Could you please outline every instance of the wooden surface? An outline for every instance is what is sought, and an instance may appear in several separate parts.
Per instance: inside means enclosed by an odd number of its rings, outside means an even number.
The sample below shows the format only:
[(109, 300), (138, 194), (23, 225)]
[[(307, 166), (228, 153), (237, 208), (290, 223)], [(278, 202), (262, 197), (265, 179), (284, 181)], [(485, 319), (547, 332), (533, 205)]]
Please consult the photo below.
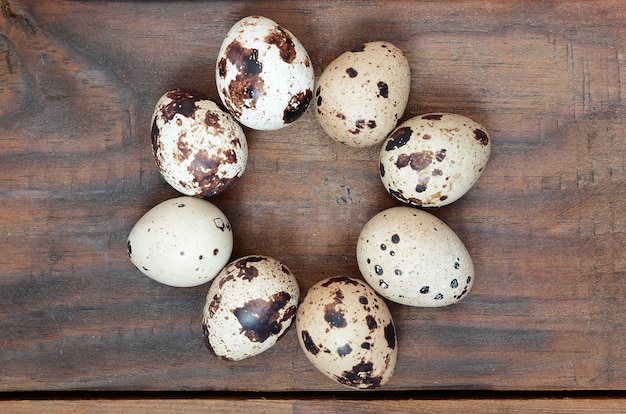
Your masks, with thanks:
[[(388, 40), (405, 51), (412, 69), (412, 89), (405, 118), (432, 111), (461, 113), (483, 124), (492, 135), (492, 156), (478, 184), (459, 201), (432, 211), (458, 233), (475, 260), (476, 278), (473, 290), (461, 303), (442, 309), (410, 308), (390, 303), (398, 331), (399, 363), (385, 390), (626, 390), (626, 164), (626, 90), (626, 4), (620, 1), (522, 2), (389, 1), (373, 2), (106, 2), (1, 0), (0, 31), (0, 391), (74, 391), (78, 390), (177, 391), (332, 392), (347, 391), (315, 370), (299, 348), (294, 328), (266, 353), (237, 363), (216, 360), (203, 345), (201, 315), (207, 287), (175, 288), (160, 285), (139, 273), (126, 257), (126, 236), (136, 221), (152, 206), (177, 194), (160, 177), (150, 151), (150, 117), (156, 100), (167, 90), (183, 86), (198, 89), (217, 99), (213, 74), (217, 51), (229, 27), (245, 15), (261, 14), (287, 26), (307, 47), (317, 74), (340, 53), (365, 41)], [(303, 293), (320, 278), (341, 274), (358, 276), (354, 243), (363, 224), (378, 211), (400, 204), (386, 193), (377, 175), (377, 148), (355, 149), (330, 141), (309, 110), (296, 124), (276, 132), (246, 131), (250, 148), (248, 169), (235, 187), (211, 200), (230, 217), (235, 236), (234, 258), (247, 254), (267, 254), (280, 259), (296, 274)]]
[(51, 414), (86, 413), (104, 413), (102, 412), (168, 414), (172, 412), (230, 414), (247, 410), (254, 413), (293, 414), (306, 414), (335, 413), (355, 411), (364, 414), (400, 414), (413, 413), (446, 414), (456, 413), (469, 414), (496, 414), (518, 412), (537, 414), (555, 414), (590, 413), (605, 414), (624, 413), (626, 401), (621, 399), (575, 398), (542, 398), (484, 399), (462, 398), (453, 400), (441, 399), (360, 400), (316, 399), (278, 399), (244, 398), (226, 399), (217, 398), (213, 399), (135, 399), (131, 400), (91, 399), (57, 400), (53, 401), (27, 400), (8, 401), (0, 407), (13, 414), (27, 414), (44, 411)]

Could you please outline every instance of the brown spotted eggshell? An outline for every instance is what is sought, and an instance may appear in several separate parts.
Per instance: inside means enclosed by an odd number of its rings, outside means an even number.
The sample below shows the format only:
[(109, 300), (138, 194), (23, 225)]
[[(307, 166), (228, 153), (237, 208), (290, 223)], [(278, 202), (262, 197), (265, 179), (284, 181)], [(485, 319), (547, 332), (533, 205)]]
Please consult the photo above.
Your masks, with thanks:
[(383, 299), (362, 280), (344, 276), (338, 276), (322, 280), (310, 288), (298, 309), (296, 320), (297, 333), (300, 345), (306, 356), (313, 365), (325, 375), (340, 384), (357, 389), (368, 389), (380, 387), (390, 379), (394, 371), (397, 359), (396, 331), (390, 311)]
[(356, 255), (359, 268), (364, 278), (379, 294), (393, 302), (411, 306), (432, 307), (446, 306), (457, 302), (468, 294), (474, 283), (474, 266), (471, 256), (461, 240), (450, 227), (433, 215), (425, 211), (407, 206), (399, 206), (382, 211), (370, 219), (361, 230), (357, 243)]
[(131, 261), (142, 273), (158, 282), (171, 286), (182, 287), (198, 286), (212, 280), (229, 260), (233, 249), (233, 236), (228, 219), (218, 207), (203, 199), (187, 196), (183, 196), (164, 201), (148, 211), (139, 219), (130, 232), (127, 241), (127, 251)]
[(218, 357), (229, 360), (241, 360), (262, 353), (274, 345), (291, 324), (296, 312), (299, 299), (299, 287), (295, 277), (286, 266), (274, 258), (266, 256), (245, 256), (234, 261), (227, 265), (214, 280), (208, 291), (203, 313), (203, 327), (207, 345)]
[(165, 93), (156, 104), (152, 119), (152, 141), (153, 153), (160, 173), (171, 186), (184, 195), (206, 197), (215, 195), (231, 187), (242, 175), (246, 168), (248, 153), (247, 141), (241, 126), (226, 112), (200, 92), (189, 90), (177, 89)]
[(387, 138), (380, 151), (380, 176), (383, 184), (389, 193), (399, 200), (413, 206), (424, 207), (437, 207), (449, 204), (457, 200), (472, 188), (479, 178), (490, 156), (491, 148), (491, 140), (485, 128), (478, 123), (462, 115), (443, 113), (432, 113), (414, 117), (399, 125)]
[(408, 60), (399, 48), (388, 42), (377, 41), (364, 44), (340, 55), (325, 68), (318, 81), (315, 91), (315, 114), (321, 126), (328, 135), (338, 141), (353, 147), (365, 147), (381, 143), (394, 128), (404, 113), (409, 97), (411, 76)]
[(216, 68), (216, 85), (221, 100), (231, 114), (242, 124), (255, 130), (276, 130), (289, 125), (301, 117), (308, 107), (311, 100), (315, 80), (312, 63), (302, 43), (289, 31), (271, 19), (260, 16), (248, 16), (235, 23), (227, 34), (218, 53)]

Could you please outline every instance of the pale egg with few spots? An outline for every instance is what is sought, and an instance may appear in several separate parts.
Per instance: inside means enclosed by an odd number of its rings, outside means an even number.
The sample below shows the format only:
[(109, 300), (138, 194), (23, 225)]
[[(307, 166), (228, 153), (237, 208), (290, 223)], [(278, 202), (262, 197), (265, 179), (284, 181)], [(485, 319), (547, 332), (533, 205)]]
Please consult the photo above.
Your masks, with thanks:
[(459, 301), (469, 293), (474, 283), (474, 265), (469, 252), (462, 241), (452, 229), (437, 217), (425, 211), (407, 206), (398, 206), (381, 211), (370, 219), (361, 230), (357, 242), (356, 254), (358, 266), (365, 280), (382, 296), (391, 301), (404, 305), (424, 307), (438, 307), (450, 305)]
[(353, 147), (366, 147), (381, 143), (401, 119), (408, 103), (411, 76), (409, 62), (402, 50), (389, 42), (377, 41), (362, 44), (342, 54), (326, 66), (316, 85), (315, 94), (315, 116), (327, 135), (340, 142)]
[(164, 201), (152, 208), (139, 219), (130, 232), (127, 241), (127, 253), (132, 263), (145, 275), (156, 281), (169, 286), (182, 287), (198, 286), (212, 280), (230, 259), (233, 247), (233, 236), (231, 226), (225, 214), (215, 205), (203, 199), (189, 196), (183, 196)]

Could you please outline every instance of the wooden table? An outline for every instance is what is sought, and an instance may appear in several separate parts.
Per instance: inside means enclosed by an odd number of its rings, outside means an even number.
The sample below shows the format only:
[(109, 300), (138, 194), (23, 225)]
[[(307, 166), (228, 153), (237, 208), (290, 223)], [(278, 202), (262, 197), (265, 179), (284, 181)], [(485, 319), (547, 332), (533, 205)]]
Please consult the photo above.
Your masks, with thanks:
[[(626, 54), (626, 3), (620, 1), (520, 2), (481, 1), (279, 2), (184, 2), (136, 1), (120, 2), (2, 0), (0, 26), (0, 386), (7, 411), (179, 410), (236, 410), (307, 412), (341, 412), (358, 407), (362, 412), (424, 410), (432, 412), (571, 411), (576, 409), (603, 412), (626, 410), (620, 391), (626, 389)], [(201, 318), (207, 287), (173, 288), (151, 281), (132, 266), (126, 254), (126, 236), (136, 221), (153, 205), (178, 195), (158, 174), (150, 148), (150, 118), (156, 101), (166, 90), (181, 87), (198, 89), (217, 99), (214, 78), (215, 58), (225, 33), (238, 19), (256, 13), (273, 19), (291, 30), (308, 49), (317, 75), (340, 53), (366, 41), (387, 40), (404, 50), (412, 68), (412, 88), (405, 118), (433, 111), (461, 113), (485, 125), (494, 142), (491, 158), (477, 185), (458, 202), (432, 211), (458, 233), (475, 260), (476, 282), (469, 297), (447, 308), (412, 308), (389, 303), (398, 331), (399, 362), (391, 381), (380, 391), (354, 392), (327, 379), (308, 362), (292, 329), (269, 351), (238, 363), (218, 360), (204, 347)], [(250, 150), (248, 169), (234, 188), (211, 199), (230, 217), (235, 236), (234, 258), (248, 254), (266, 254), (282, 260), (296, 275), (303, 293), (319, 279), (339, 274), (359, 276), (355, 258), (355, 242), (362, 225), (378, 211), (400, 204), (385, 192), (377, 173), (377, 148), (354, 149), (330, 140), (309, 110), (298, 122), (283, 130), (265, 133), (246, 129)]]

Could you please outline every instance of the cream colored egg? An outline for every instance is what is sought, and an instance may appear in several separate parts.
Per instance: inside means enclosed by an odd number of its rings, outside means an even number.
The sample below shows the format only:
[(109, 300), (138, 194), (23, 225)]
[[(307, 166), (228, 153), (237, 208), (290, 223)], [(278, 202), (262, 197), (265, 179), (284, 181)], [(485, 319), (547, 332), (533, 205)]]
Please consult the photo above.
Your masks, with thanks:
[(248, 16), (235, 23), (227, 34), (219, 50), (216, 67), (216, 83), (220, 98), (227, 109), (237, 120), (247, 127), (258, 130), (276, 130), (289, 125), (301, 117), (308, 107), (312, 97), (315, 77), (312, 63), (302, 43), (289, 31), (274, 21), (263, 16)]
[(197, 91), (178, 89), (165, 93), (156, 104), (152, 119), (152, 141), (153, 153), (159, 170), (166, 181), (174, 188), (183, 194), (191, 196), (207, 197), (215, 195), (231, 187), (243, 174), (247, 165), (248, 149), (246, 138), (241, 127), (232, 116), (220, 108), (216, 103)]
[(391, 313), (383, 299), (362, 280), (344, 276), (338, 276), (322, 280), (311, 287), (299, 307), (296, 318), (297, 335), (302, 349), (311, 363), (325, 375), (338, 383), (352, 388), (363, 389), (377, 388), (388, 382), (394, 371), (397, 359), (397, 349), (396, 332)]
[(382, 296), (392, 301), (405, 305), (427, 307), (435, 307), (446, 306), (459, 301), (468, 294), (474, 283), (474, 266), (471, 256), (463, 243), (450, 227), (433, 215), (425, 211), (406, 206), (399, 206), (382, 211), (370, 219), (361, 230), (357, 243), (356, 255), (359, 268), (366, 281)]
[(437, 207), (449, 204), (457, 200), (470, 190), (478, 180), (489, 159), (491, 150), (491, 140), (485, 128), (478, 123), (462, 115), (442, 113), (433, 113), (414, 117), (402, 123), (387, 138), (380, 151), (380, 177), (387, 191), (397, 199), (413, 206), (426, 207)]
[(231, 360), (241, 360), (261, 353), (272, 347), (290, 326), (296, 314), (299, 298), (299, 287), (295, 277), (286, 266), (276, 259), (266, 256), (245, 256), (234, 261), (227, 265), (214, 280), (208, 291), (203, 312), (203, 327), (208, 347), (220, 358)]
[(377, 41), (364, 44), (340, 55), (325, 68), (318, 81), (315, 91), (315, 114), (321, 126), (328, 135), (338, 141), (353, 147), (365, 147), (381, 143), (394, 128), (404, 113), (409, 97), (411, 76), (408, 60), (399, 48), (388, 42)]
[(134, 226), (129, 234), (127, 242), (127, 252), (131, 261), (142, 273), (158, 282), (171, 286), (186, 287), (201, 285), (213, 279), (229, 260), (233, 247), (233, 236), (228, 219), (218, 207), (206, 200), (188, 196), (184, 196), (165, 201), (157, 205), (144, 214)]

